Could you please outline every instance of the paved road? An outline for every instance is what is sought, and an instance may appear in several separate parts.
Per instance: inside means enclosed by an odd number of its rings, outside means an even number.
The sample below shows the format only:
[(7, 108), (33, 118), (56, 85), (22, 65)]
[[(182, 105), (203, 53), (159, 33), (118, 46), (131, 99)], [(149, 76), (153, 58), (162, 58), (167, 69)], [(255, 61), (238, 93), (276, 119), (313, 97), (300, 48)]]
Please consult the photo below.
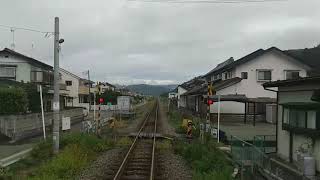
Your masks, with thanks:
[(232, 136), (236, 136), (242, 139), (247, 140), (253, 140), (254, 136), (257, 135), (275, 135), (276, 133), (276, 125), (267, 123), (256, 123), (256, 127), (251, 124), (245, 124), (242, 122), (237, 123), (235, 122), (231, 122), (229, 123), (221, 123), (220, 125), (220, 129), (226, 133), (228, 140), (232, 134)]

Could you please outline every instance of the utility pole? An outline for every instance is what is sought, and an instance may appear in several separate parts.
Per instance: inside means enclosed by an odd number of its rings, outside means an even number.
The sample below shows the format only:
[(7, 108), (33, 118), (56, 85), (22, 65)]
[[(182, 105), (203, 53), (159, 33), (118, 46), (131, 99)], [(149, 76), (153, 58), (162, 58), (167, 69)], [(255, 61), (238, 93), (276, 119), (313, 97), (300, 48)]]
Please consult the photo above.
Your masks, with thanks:
[(59, 88), (60, 90), (59, 83), (59, 18), (55, 16), (54, 38), (54, 90), (53, 109), (53, 151), (56, 155), (59, 151), (59, 138), (60, 120), (60, 115), (59, 92)]
[(89, 71), (88, 69), (88, 76), (89, 86), (89, 90), (88, 88), (89, 92), (89, 106), (88, 115), (89, 115), (91, 107), (91, 92), (90, 94), (91, 84)]

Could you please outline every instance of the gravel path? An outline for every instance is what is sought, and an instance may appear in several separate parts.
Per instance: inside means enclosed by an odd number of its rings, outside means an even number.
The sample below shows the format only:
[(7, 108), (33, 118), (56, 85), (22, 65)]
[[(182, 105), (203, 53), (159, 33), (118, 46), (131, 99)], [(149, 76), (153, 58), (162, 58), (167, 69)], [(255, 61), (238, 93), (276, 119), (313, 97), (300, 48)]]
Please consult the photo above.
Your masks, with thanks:
[(167, 105), (161, 102), (160, 101), (159, 112), (160, 110), (159, 115), (159, 130), (161, 134), (162, 132), (162, 134), (171, 136), (175, 137), (178, 135), (175, 133), (175, 129), (172, 127), (170, 125), (168, 121), (167, 109)]
[(132, 120), (128, 120), (127, 127), (123, 128), (117, 129), (117, 133), (120, 134), (127, 134), (135, 132), (138, 130), (146, 116), (147, 112), (150, 110), (152, 102), (148, 102), (136, 108), (136, 118)]
[(161, 179), (174, 180), (191, 180), (192, 178), (192, 173), (191, 169), (187, 167), (187, 165), (185, 161), (182, 157), (175, 155), (173, 152), (169, 151), (167, 152), (163, 152), (158, 155), (158, 162), (160, 159), (161, 171)]
[(98, 160), (95, 161), (81, 173), (77, 179), (82, 180), (93, 180), (106, 179), (106, 176), (108, 176), (109, 171), (112, 171), (111, 175), (112, 174), (114, 173), (114, 169), (116, 169), (115, 165), (120, 164), (119, 157), (123, 157), (125, 153), (125, 149), (123, 148), (117, 148), (105, 152), (96, 159)]
[[(164, 151), (160, 151), (157, 158), (161, 175), (160, 174), (161, 179), (176, 180), (191, 180), (192, 178), (192, 172), (183, 158), (175, 154), (174, 153), (172, 147), (171, 148)], [(160, 133), (171, 136), (176, 137), (175, 129), (170, 125), (168, 121), (167, 110), (167, 105), (163, 103), (160, 102), (159, 111), (159, 129)]]

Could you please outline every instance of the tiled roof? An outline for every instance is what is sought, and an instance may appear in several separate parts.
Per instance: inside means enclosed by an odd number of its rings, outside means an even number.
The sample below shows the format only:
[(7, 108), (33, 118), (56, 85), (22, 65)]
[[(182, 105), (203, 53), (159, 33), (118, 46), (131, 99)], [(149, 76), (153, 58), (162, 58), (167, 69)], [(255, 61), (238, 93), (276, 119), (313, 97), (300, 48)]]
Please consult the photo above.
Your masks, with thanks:
[[(313, 64), (309, 62), (312, 62), (318, 65), (317, 67), (320, 67), (320, 62), (319, 58), (317, 60), (309, 60), (303, 56), (294, 55), (295, 53), (287, 51), (283, 51), (279, 49), (276, 47), (272, 47), (270, 48), (265, 50), (263, 49), (259, 49), (237, 60), (224, 66), (222, 67), (224, 68), (217, 68), (219, 65), (204, 76), (206, 76), (210, 75), (214, 73), (219, 73), (235, 67), (239, 65), (243, 64), (256, 58), (268, 52), (275, 51), (282, 53), (285, 55), (290, 57), (310, 67), (317, 68), (311, 65)], [(320, 50), (319, 52), (319, 56), (320, 58)]]
[(284, 51), (297, 59), (302, 62), (308, 65), (313, 68), (313, 71), (310, 72), (314, 74), (320, 75), (320, 46), (316, 46), (318, 47), (302, 49), (297, 49)]
[(320, 76), (316, 76), (312, 77), (308, 77), (295, 79), (285, 80), (281, 80), (269, 82), (264, 83), (263, 86), (266, 87), (274, 87), (287, 86), (298, 85), (306, 83), (310, 83), (314, 84), (316, 83), (320, 83)]

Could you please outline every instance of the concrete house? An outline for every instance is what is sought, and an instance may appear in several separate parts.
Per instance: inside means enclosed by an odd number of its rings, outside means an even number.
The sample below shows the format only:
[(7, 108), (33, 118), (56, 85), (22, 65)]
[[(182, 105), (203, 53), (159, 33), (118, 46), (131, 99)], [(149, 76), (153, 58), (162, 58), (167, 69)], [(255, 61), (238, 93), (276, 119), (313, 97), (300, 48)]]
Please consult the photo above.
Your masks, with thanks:
[(65, 86), (67, 92), (64, 97), (65, 101), (65, 106), (68, 107), (78, 107), (79, 105), (79, 82), (81, 78), (78, 76), (62, 68), (59, 69), (60, 79), (60, 86)]
[[(48, 88), (49, 88), (48, 92), (45, 96), (44, 103), (45, 111), (51, 111), (53, 102), (52, 103), (53, 95), (53, 67), (40, 61), (22, 54), (10, 49), (6, 48), (0, 51), (0, 79), (6, 79), (20, 82), (25, 83), (29, 83), (40, 84)], [(78, 106), (79, 102), (79, 95), (78, 91), (79, 87), (79, 77), (61, 68), (60, 69), (60, 107), (62, 109), (66, 107)]]
[[(257, 114), (265, 115), (266, 111), (266, 104), (271, 104), (276, 102), (276, 93), (274, 92), (265, 90), (262, 85), (263, 83), (271, 81), (300, 78), (298, 77), (306, 77), (312, 68), (302, 60), (291, 55), (275, 47), (270, 48), (265, 50), (264, 49), (260, 49), (249, 54), (235, 61), (233, 57), (220, 64), (211, 71), (203, 76), (208, 81), (212, 81), (215, 92), (216, 90), (216, 95), (221, 95), (221, 112), (225, 114), (236, 114), (243, 115), (248, 113), (256, 115)], [(217, 113), (217, 103), (211, 105), (211, 113)], [(211, 97), (216, 100), (217, 96)]]
[(101, 85), (100, 85), (102, 93), (103, 93), (108, 90), (112, 91), (116, 91), (115, 90), (116, 87), (113, 85), (107, 82), (101, 82)]
[(316, 170), (320, 173), (320, 76), (315, 77), (309, 77), (303, 78), (269, 82), (263, 85), (265, 89), (277, 93), (277, 134), (277, 155), (283, 159), (296, 165), (301, 168), (302, 160), (303, 156), (310, 156), (314, 158), (316, 162)]
[(4, 79), (8, 79), (20, 82), (25, 82), (23, 83), (31, 82), (45, 84), (52, 84), (53, 82), (53, 70), (52, 66), (46, 64), (33, 58), (27, 56), (7, 48), (6, 48), (1, 51), (0, 52), (0, 78)]
[(81, 78), (79, 81), (79, 101), (80, 105), (82, 103), (89, 103), (90, 99), (89, 101), (89, 91), (90, 89), (90, 93), (93, 94), (93, 91), (91, 91), (92, 84), (95, 82), (91, 81), (90, 81), (86, 79)]
[[(196, 77), (188, 81), (183, 83), (177, 87), (177, 95), (176, 93), (177, 101), (178, 101), (177, 104), (178, 108), (189, 108), (192, 103), (191, 104), (189, 103), (188, 102), (188, 96), (186, 96), (186, 93), (194, 88), (195, 88), (202, 85), (205, 82), (203, 78), (202, 80), (202, 77)], [(189, 101), (190, 102), (190, 99)], [(189, 104), (189, 107), (188, 106)]]

